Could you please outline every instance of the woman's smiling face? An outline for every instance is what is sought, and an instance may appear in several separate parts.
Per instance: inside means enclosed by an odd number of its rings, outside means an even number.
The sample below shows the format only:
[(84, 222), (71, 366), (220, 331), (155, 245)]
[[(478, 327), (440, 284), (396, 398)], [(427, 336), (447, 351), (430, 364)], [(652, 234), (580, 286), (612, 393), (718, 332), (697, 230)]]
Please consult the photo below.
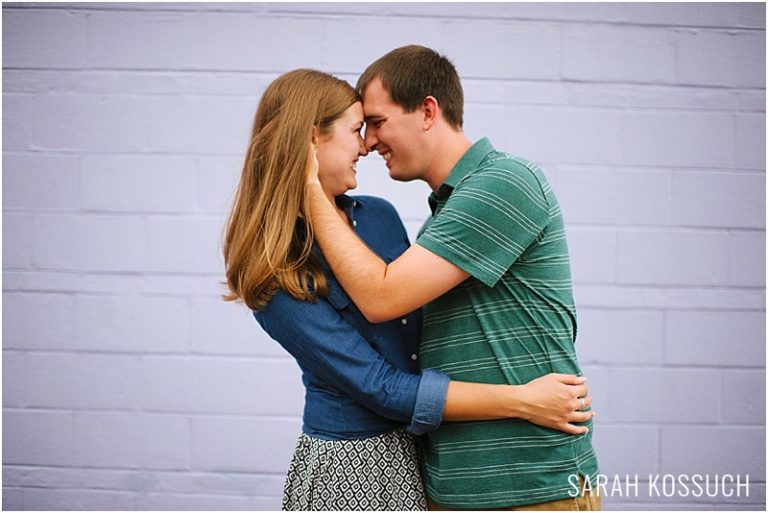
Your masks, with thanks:
[(317, 155), (319, 168), (318, 177), (325, 192), (331, 198), (343, 194), (357, 186), (356, 173), (356, 167), (359, 157), (367, 154), (361, 134), (363, 123), (363, 110), (361, 102), (356, 102), (347, 109), (342, 116), (334, 122), (329, 133), (320, 135), (317, 146)]

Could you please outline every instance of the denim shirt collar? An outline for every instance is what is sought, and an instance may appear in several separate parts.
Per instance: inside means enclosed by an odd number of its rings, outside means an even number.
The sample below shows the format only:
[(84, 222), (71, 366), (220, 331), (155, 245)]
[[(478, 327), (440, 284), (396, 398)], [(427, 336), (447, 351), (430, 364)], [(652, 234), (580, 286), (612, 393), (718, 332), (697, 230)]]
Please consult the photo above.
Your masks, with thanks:
[(349, 218), (350, 222), (353, 222), (355, 219), (355, 209), (359, 208), (365, 205), (365, 198), (353, 198), (345, 194), (343, 194), (336, 197), (335, 198), (336, 205), (342, 208), (345, 212)]

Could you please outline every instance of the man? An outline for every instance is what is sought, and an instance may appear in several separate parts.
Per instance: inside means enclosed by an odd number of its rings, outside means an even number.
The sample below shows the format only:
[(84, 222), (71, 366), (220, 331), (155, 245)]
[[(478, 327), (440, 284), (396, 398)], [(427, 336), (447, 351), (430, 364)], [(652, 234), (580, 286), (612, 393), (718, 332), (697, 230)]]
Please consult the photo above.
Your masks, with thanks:
[[(423, 306), (424, 322), (419, 358), (422, 368), (438, 368), (457, 380), (521, 385), (551, 372), (581, 375), (574, 349), (576, 323), (564, 226), (558, 203), (545, 177), (534, 164), (494, 149), (486, 138), (472, 144), (462, 131), (463, 93), (455, 67), (445, 58), (425, 47), (410, 46), (394, 50), (370, 65), (356, 85), (363, 98), (366, 126), (365, 147), (382, 155), (393, 179), (404, 181), (421, 179), (434, 190), (429, 199), (433, 214), (410, 249), (388, 265), (368, 250), (339, 218), (312, 176), (308, 177), (310, 209), (318, 243), (340, 282), (366, 317), (374, 323), (393, 319)], [(518, 419), (499, 421), (447, 423), (428, 435), (425, 445), (425, 480), (432, 509), (599, 509), (599, 497), (574, 497), (574, 481), (594, 482), (599, 469), (591, 443), (590, 420), (570, 430), (564, 421), (535, 422)], [(584, 399), (572, 398), (576, 410), (585, 408)]]

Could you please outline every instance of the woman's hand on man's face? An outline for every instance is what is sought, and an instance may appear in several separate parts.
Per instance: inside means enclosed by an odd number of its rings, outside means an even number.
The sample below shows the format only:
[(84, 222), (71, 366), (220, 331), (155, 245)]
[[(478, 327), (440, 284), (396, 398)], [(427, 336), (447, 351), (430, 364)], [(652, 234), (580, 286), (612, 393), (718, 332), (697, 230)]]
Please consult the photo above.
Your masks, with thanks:
[(314, 142), (307, 146), (309, 147), (307, 178), (306, 185), (315, 184), (320, 185), (319, 176), (319, 162), (317, 156), (317, 146)]

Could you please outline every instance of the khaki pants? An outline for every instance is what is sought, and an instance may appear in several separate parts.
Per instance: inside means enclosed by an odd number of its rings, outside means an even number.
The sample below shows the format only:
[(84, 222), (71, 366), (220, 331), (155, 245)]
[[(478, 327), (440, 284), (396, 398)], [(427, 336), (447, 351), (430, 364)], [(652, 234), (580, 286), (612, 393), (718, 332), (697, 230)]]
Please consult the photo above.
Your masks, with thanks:
[[(595, 490), (586, 490), (583, 495), (576, 497), (557, 500), (549, 502), (519, 506), (496, 508), (490, 510), (495, 511), (600, 511), (602, 507), (602, 503), (601, 498)], [(449, 510), (427, 498), (428, 510), (444, 511)], [(581, 489), (583, 490), (584, 481), (581, 477)]]

